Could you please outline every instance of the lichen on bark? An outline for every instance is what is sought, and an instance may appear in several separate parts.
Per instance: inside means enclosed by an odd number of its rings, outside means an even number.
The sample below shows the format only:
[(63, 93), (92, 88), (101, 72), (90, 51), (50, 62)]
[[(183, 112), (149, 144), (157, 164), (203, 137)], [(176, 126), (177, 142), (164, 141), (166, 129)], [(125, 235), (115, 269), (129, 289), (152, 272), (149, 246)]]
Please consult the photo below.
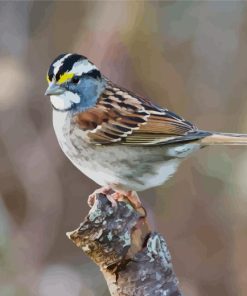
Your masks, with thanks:
[(111, 295), (116, 296), (129, 296), (162, 295), (175, 296), (182, 295), (178, 286), (178, 281), (172, 267), (171, 257), (164, 238), (158, 233), (150, 231), (148, 224), (145, 209), (136, 210), (125, 200), (117, 202), (117, 206), (113, 207), (105, 195), (98, 195), (94, 204), (87, 216), (77, 229), (67, 234), (70, 239), (99, 266), (107, 282)]

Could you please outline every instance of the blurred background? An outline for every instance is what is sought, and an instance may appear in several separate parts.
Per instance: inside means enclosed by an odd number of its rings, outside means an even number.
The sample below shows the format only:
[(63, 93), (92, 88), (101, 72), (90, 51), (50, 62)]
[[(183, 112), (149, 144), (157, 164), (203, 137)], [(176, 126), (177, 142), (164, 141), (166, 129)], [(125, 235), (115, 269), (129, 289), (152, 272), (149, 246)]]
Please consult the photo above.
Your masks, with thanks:
[[(59, 148), (52, 126), (52, 112), (49, 99), (43, 95), (46, 88), (46, 72), (50, 63), (58, 54), (66, 52), (77, 52), (87, 56), (99, 67), (104, 74), (120, 85), (151, 98), (155, 102), (181, 115), (203, 129), (230, 132), (247, 132), (247, 2), (223, 1), (103, 2), (36, 2), (0, 2), (0, 9), (0, 221), (0, 296), (54, 295), (67, 296), (109, 296), (107, 288), (99, 269), (66, 238), (65, 232), (74, 229), (88, 212), (87, 197), (98, 186), (80, 173), (65, 157)], [(165, 236), (172, 255), (174, 267), (185, 295), (195, 296), (246, 295), (247, 287), (247, 179), (247, 149), (243, 147), (213, 147), (200, 151), (185, 161), (176, 175), (163, 186), (140, 194), (145, 205), (153, 228)]]

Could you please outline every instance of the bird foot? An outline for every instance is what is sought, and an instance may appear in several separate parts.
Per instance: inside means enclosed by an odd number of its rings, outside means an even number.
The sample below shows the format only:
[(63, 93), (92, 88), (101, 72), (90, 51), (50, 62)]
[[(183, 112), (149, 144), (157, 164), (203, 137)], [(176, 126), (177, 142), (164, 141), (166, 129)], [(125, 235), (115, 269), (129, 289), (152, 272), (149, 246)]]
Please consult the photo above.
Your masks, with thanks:
[(122, 201), (127, 198), (127, 199), (132, 205), (135, 209), (142, 207), (142, 205), (141, 201), (139, 197), (135, 191), (121, 192), (123, 191), (116, 191), (116, 192), (112, 194), (112, 196), (115, 200), (120, 201)]
[(94, 204), (96, 199), (96, 195), (98, 194), (102, 194), (106, 195), (108, 199), (109, 199), (112, 204), (114, 203), (115, 201), (115, 205), (116, 205), (116, 201), (114, 199), (114, 202), (113, 201), (111, 197), (111, 196), (113, 192), (112, 188), (109, 186), (105, 186), (103, 187), (102, 187), (94, 191), (93, 193), (89, 195), (87, 202), (89, 206), (89, 207), (93, 207)]
[(88, 204), (91, 208), (94, 204), (96, 199), (96, 195), (99, 194), (104, 194), (111, 203), (114, 209), (117, 205), (117, 201), (123, 201), (127, 199), (132, 206), (137, 210), (141, 210), (143, 209), (141, 201), (139, 197), (135, 191), (126, 191), (128, 192), (122, 191), (113, 191), (113, 190), (110, 186), (106, 186), (96, 190), (91, 194), (89, 195), (88, 200)]
[(133, 207), (136, 211), (140, 213), (142, 217), (146, 217), (147, 215), (145, 208), (142, 205), (141, 201), (139, 197), (135, 191), (127, 191), (129, 192), (121, 191), (117, 191), (112, 194), (112, 198), (116, 201), (123, 201), (127, 199), (128, 201)]

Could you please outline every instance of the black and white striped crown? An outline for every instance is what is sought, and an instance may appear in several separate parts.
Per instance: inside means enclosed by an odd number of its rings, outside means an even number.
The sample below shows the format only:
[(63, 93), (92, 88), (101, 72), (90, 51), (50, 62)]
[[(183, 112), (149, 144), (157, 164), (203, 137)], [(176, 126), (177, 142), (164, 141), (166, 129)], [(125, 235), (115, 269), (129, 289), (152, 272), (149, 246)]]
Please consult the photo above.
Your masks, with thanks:
[(84, 74), (89, 74), (95, 78), (101, 77), (100, 71), (97, 68), (97, 67), (84, 56), (82, 55), (69, 53), (65, 53), (60, 55), (52, 62), (48, 71), (47, 78), (50, 83), (53, 80), (57, 81), (57, 82), (62, 79), (60, 78), (64, 76), (70, 77), (75, 76), (81, 76)]

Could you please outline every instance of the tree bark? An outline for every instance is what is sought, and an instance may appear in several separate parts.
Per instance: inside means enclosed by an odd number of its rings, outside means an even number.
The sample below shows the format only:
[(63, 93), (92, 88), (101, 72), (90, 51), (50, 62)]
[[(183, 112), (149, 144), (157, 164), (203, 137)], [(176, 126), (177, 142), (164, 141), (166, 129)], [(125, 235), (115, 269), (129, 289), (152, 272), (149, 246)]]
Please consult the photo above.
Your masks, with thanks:
[(132, 207), (126, 200), (118, 201), (116, 206), (112, 206), (108, 199), (103, 194), (98, 195), (94, 204), (87, 216), (77, 229), (71, 232), (66, 235), (86, 254), (98, 265), (106, 280), (112, 296), (138, 296), (157, 295), (175, 296), (182, 295), (178, 286), (178, 281), (172, 267), (170, 254), (164, 239), (160, 234), (150, 231), (148, 225), (144, 209), (137, 210)]

